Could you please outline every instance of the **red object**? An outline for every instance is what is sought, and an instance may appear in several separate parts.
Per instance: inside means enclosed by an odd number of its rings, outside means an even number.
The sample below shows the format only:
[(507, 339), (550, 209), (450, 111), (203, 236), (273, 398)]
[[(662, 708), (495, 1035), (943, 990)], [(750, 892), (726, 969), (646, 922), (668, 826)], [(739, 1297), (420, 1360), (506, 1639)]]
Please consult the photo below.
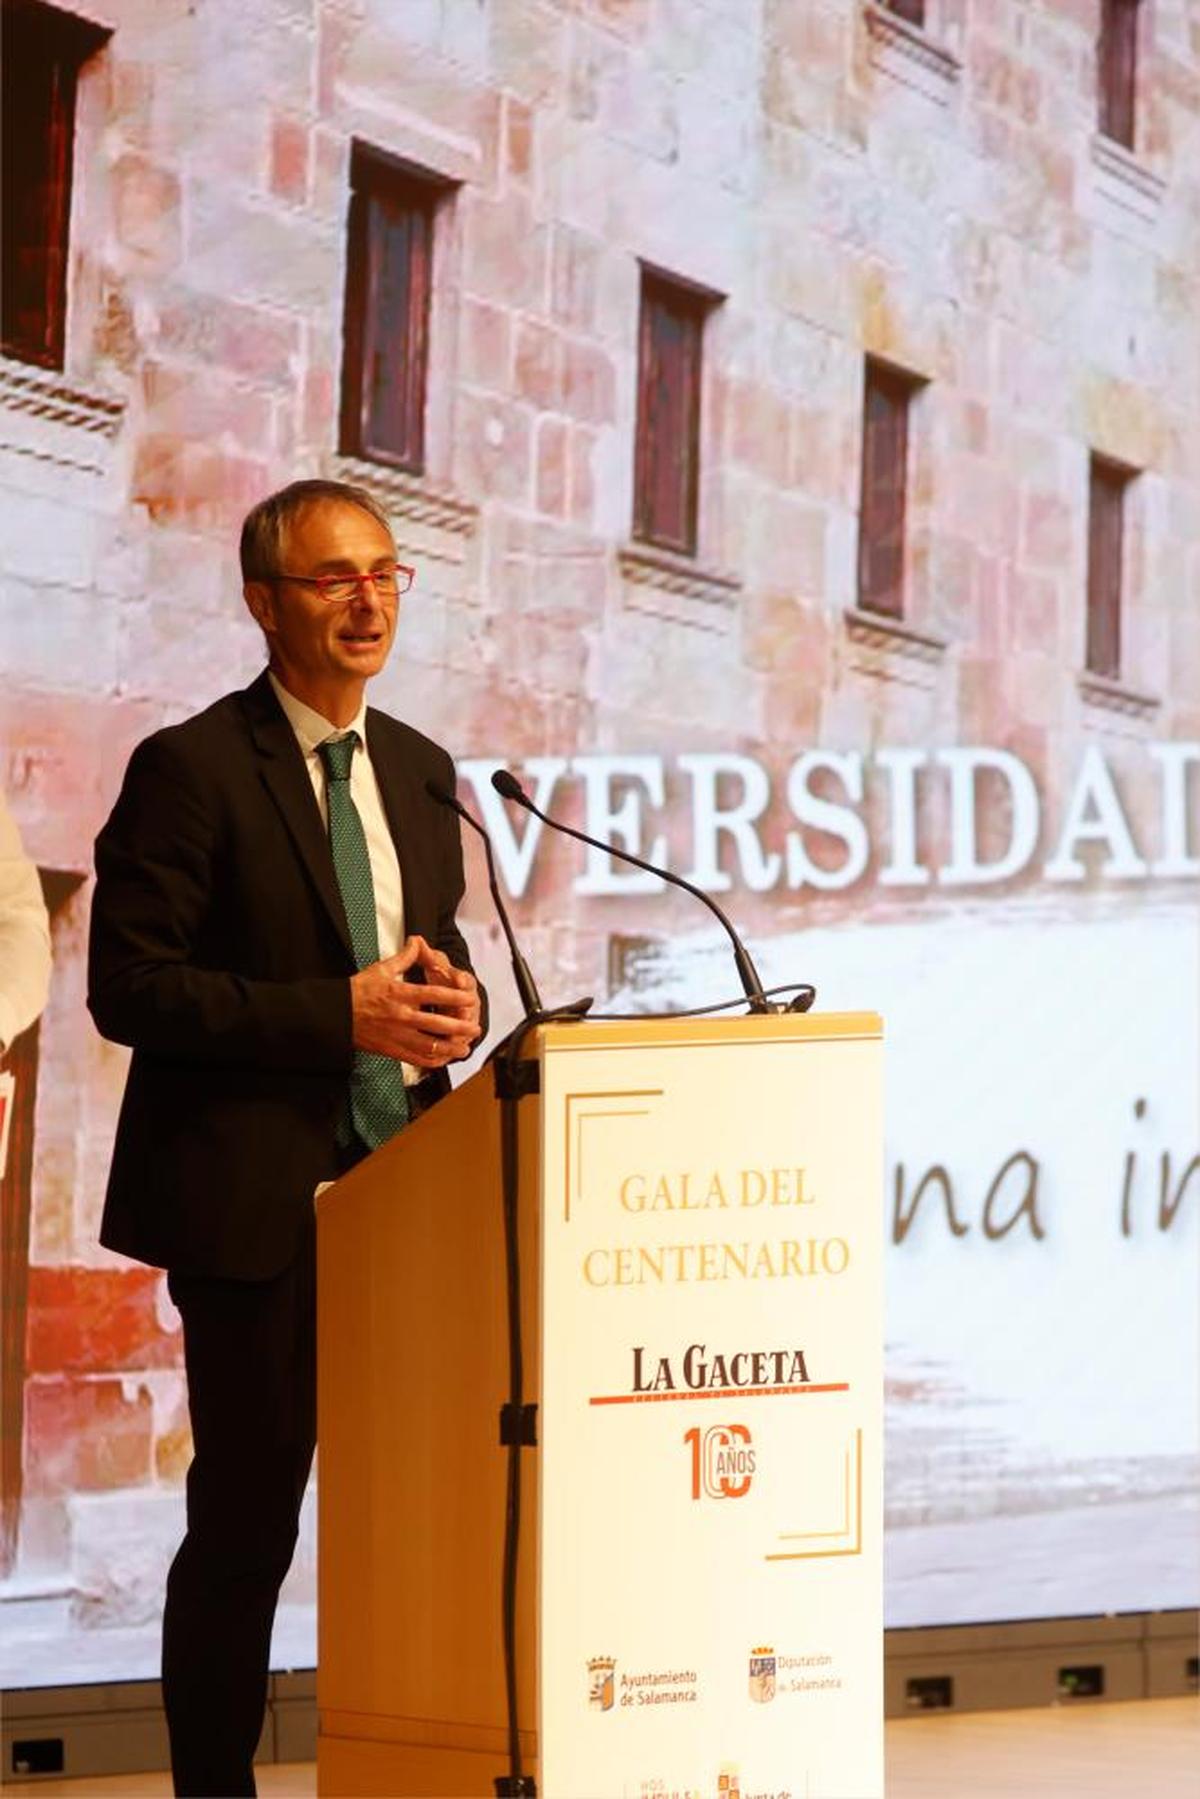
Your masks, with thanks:
[(25, 1490), (31, 1497), (110, 1490), (149, 1483), (154, 1473), (153, 1401), (149, 1389), (131, 1380), (84, 1378), (30, 1379), (26, 1392), (27, 1438)]
[(411, 587), (415, 578), (415, 571), (412, 567), (397, 563), (384, 569), (362, 573), (339, 573), (312, 577), (281, 572), (276, 578), (314, 587), (320, 600), (330, 603), (345, 603), (349, 597), (345, 590), (352, 587), (355, 597), (368, 586), (375, 594), (381, 580), (395, 578), (397, 595), (406, 593)]
[(159, 1317), (159, 1292), (164, 1277), (159, 1270), (136, 1266), (121, 1269), (35, 1266), (29, 1268), (26, 1367), (29, 1374), (106, 1373), (178, 1366), (182, 1360), (182, 1336), (178, 1329), (164, 1329)]

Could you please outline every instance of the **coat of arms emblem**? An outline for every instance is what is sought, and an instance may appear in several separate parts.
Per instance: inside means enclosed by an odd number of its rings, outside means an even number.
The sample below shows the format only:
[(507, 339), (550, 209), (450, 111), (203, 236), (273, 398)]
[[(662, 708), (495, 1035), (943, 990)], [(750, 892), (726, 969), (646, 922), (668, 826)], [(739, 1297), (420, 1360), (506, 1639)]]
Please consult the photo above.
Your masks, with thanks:
[(611, 1710), (614, 1704), (615, 1674), (615, 1659), (610, 1657), (595, 1657), (588, 1660), (588, 1709), (604, 1712)]
[(776, 1692), (776, 1656), (772, 1647), (758, 1647), (751, 1650), (749, 1661), (749, 1696), (756, 1703), (767, 1703), (774, 1699)]

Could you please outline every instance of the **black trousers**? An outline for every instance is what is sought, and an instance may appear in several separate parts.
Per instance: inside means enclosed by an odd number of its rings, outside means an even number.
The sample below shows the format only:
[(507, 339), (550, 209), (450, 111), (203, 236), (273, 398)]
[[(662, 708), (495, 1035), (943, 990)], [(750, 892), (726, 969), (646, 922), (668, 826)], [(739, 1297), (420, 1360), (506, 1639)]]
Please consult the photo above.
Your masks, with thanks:
[[(316, 1438), (316, 1219), (309, 1213), (296, 1260), (271, 1281), (250, 1282), (169, 1274), (169, 1291), (181, 1314), (194, 1454), (187, 1478), (187, 1529), (168, 1576), (163, 1625), (162, 1683), (176, 1793), (183, 1799), (237, 1799), (257, 1793), (252, 1765), (265, 1714), (271, 1633), (279, 1590), (292, 1559)], [(438, 1083), (426, 1081), (409, 1090), (411, 1116), (417, 1118), (442, 1096)], [(332, 1153), (331, 1175), (345, 1173), (368, 1153), (358, 1142)]]
[(206, 1799), (255, 1794), (253, 1756), (261, 1733), (267, 1692), (270, 1640), (279, 1589), (291, 1563), (316, 1437), (316, 1298), (315, 1229), (310, 1221), (293, 1265), (266, 1283), (170, 1275), (169, 1290), (182, 1315), (194, 1458), (187, 1477), (187, 1530), (169, 1573), (164, 1614), (162, 1677), (176, 1794)]

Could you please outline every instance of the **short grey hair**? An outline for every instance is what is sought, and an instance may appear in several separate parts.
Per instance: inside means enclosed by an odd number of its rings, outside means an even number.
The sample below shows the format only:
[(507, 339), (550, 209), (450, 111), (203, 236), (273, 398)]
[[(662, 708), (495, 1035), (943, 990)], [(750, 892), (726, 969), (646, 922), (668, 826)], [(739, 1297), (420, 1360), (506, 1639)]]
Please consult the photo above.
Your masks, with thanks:
[(239, 554), (243, 581), (269, 579), (281, 573), (285, 542), (291, 524), (306, 507), (317, 502), (331, 501), (355, 506), (368, 513), (392, 535), (391, 521), (381, 504), (369, 490), (349, 483), (320, 479), (308, 479), (293, 482), (257, 503), (245, 517), (240, 534)]

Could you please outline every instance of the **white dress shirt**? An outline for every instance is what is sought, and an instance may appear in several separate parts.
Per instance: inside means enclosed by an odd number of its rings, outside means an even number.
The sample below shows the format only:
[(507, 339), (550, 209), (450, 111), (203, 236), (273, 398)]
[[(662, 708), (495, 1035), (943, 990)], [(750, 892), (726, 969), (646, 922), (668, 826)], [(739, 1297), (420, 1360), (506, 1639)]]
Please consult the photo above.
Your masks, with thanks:
[[(405, 939), (403, 890), (400, 866), (367, 746), (365, 697), (356, 717), (346, 726), (336, 726), (285, 689), (273, 672), (268, 671), (271, 687), (296, 735), (324, 823), (328, 823), (326, 777), (317, 746), (330, 737), (342, 737), (352, 730), (358, 737), (351, 764), (350, 793), (363, 825), (372, 874), (380, 959), (384, 959), (400, 951)], [(411, 1084), (423, 1077), (423, 1071), (402, 1063), (406, 1084)]]
[(37, 1018), (45, 1005), (51, 969), (51, 945), (48, 918), (36, 867), (24, 853), (18, 830), (0, 791), (0, 1054)]

